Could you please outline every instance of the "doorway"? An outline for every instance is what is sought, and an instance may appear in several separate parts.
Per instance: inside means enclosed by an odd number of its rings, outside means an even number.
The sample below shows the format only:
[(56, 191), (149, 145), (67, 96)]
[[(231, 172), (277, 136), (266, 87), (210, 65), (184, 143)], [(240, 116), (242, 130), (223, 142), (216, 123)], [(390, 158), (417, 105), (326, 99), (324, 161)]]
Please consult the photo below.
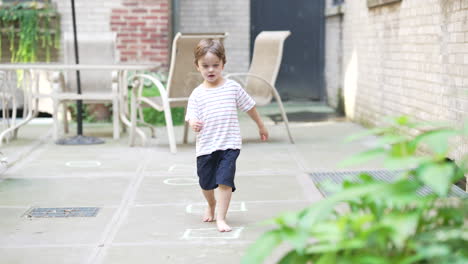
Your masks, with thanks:
[(292, 1), (276, 0), (251, 0), (251, 29), (250, 54), (252, 54), (255, 38), (261, 31), (268, 30), (287, 30), (291, 31), (291, 35), (285, 40), (282, 62), (276, 84), (278, 90), (283, 100), (324, 100), (324, 24), (325, 20), (324, 15), (324, 0), (296, 0)]

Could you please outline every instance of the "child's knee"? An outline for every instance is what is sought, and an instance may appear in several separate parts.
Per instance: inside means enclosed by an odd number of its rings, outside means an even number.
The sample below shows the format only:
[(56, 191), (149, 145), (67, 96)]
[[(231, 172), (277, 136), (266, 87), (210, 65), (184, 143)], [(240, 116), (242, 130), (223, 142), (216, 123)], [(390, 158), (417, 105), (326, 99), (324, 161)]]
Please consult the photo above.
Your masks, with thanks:
[(227, 185), (222, 184), (218, 184), (218, 188), (222, 190), (232, 190), (232, 187)]

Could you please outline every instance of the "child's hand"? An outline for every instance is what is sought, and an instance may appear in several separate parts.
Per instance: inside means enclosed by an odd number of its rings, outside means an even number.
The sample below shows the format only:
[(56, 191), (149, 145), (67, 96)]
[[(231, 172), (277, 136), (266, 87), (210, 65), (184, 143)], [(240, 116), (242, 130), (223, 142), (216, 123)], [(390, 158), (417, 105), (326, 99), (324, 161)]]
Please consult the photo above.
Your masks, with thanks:
[(194, 132), (198, 132), (202, 129), (203, 123), (200, 121), (196, 119), (192, 120), (190, 120), (189, 123), (190, 126)]
[(259, 132), (261, 140), (264, 141), (268, 140), (268, 136), (269, 137), (268, 131), (265, 126), (263, 126), (259, 128)]

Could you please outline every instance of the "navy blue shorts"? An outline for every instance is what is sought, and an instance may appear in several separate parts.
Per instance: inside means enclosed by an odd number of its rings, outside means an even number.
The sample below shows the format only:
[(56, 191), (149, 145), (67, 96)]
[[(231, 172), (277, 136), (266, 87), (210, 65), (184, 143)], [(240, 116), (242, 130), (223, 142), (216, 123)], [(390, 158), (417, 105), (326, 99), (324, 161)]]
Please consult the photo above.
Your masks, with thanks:
[(197, 157), (197, 175), (198, 173), (200, 187), (205, 190), (212, 190), (218, 187), (219, 183), (225, 185), (232, 187), (232, 191), (235, 191), (234, 179), (236, 168), (236, 161), (240, 153), (240, 149), (228, 149), (226, 150), (219, 150), (207, 155), (204, 155)]

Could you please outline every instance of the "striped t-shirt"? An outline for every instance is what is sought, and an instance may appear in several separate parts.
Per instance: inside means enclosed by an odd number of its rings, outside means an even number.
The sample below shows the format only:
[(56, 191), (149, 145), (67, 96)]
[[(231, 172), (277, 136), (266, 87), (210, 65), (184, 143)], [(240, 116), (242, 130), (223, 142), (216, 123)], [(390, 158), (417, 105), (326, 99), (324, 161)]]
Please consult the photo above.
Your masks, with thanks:
[(255, 106), (255, 102), (238, 83), (232, 80), (226, 80), (224, 84), (215, 88), (206, 88), (202, 84), (195, 88), (189, 98), (185, 120), (198, 119), (203, 123), (202, 127), (196, 138), (196, 156), (206, 155), (218, 150), (235, 149), (241, 149), (242, 142), (237, 112), (237, 108), (245, 112), (250, 110)]

